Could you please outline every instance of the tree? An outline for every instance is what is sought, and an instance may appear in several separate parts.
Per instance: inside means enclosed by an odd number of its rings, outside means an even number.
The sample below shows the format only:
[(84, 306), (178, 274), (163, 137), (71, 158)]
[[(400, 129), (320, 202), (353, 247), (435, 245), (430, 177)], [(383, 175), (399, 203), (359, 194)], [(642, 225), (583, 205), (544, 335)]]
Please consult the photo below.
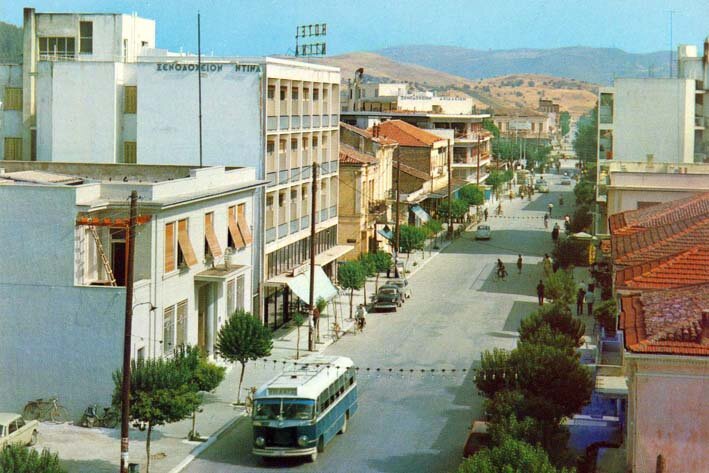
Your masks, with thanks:
[(546, 286), (545, 297), (554, 301), (558, 301), (563, 304), (572, 304), (575, 302), (576, 292), (576, 284), (574, 280), (573, 275), (570, 271), (561, 270), (550, 274), (546, 281)]
[(597, 322), (603, 327), (607, 334), (615, 334), (616, 330), (616, 316), (618, 309), (615, 299), (609, 299), (598, 304), (593, 311), (593, 315)]
[[(134, 426), (142, 430), (147, 430), (146, 443), (146, 452), (147, 458), (146, 473), (150, 471), (150, 455), (151, 435), (154, 427), (168, 423), (176, 422), (186, 418), (198, 408), (201, 403), (201, 396), (194, 388), (192, 384), (192, 373), (186, 363), (179, 362), (174, 359), (154, 358), (150, 359), (132, 360), (131, 365), (130, 390), (130, 407), (129, 411), (130, 419)], [(122, 370), (116, 370), (113, 376), (114, 383), (113, 406), (120, 411), (122, 402)]]
[(372, 258), (371, 254), (367, 253), (361, 253), (358, 261), (361, 266), (365, 274), (365, 282), (362, 287), (363, 289), (363, 304), (367, 305), (367, 291), (366, 282), (367, 278), (375, 276), (377, 274), (376, 265)]
[(434, 219), (430, 219), (430, 220), (424, 223), (423, 227), (427, 234), (427, 238), (434, 238), (437, 234), (441, 232), (443, 227), (440, 221)]
[[(384, 272), (390, 269), (392, 265), (392, 259), (391, 255), (387, 252), (381, 250), (371, 254), (372, 260), (376, 269), (375, 291), (379, 290), (378, 289), (378, 284), (380, 273)], [(434, 220), (429, 221), (433, 222)]]
[(352, 319), (353, 313), (353, 296), (354, 290), (359, 290), (366, 283), (366, 274), (360, 263), (355, 261), (349, 261), (340, 265), (338, 269), (338, 283), (342, 288), (350, 290), (350, 319)]
[(273, 346), (272, 335), (269, 329), (262, 324), (259, 318), (239, 308), (229, 318), (219, 331), (215, 348), (216, 352), (223, 358), (232, 363), (239, 362), (241, 366), (241, 370), (237, 394), (237, 404), (240, 403), (240, 393), (246, 364), (250, 361), (270, 355)]
[(556, 334), (561, 334), (569, 338), (572, 344), (577, 347), (581, 345), (583, 336), (585, 332), (585, 327), (583, 323), (572, 315), (571, 311), (567, 305), (556, 302), (543, 306), (521, 321), (519, 330), (520, 338), (520, 342), (532, 342), (541, 336), (536, 333), (546, 325)]
[(510, 388), (514, 382), (514, 371), (511, 362), (511, 352), (503, 349), (495, 348), (491, 351), (487, 350), (481, 354), (481, 365), (476, 371), (475, 382), (477, 389), (487, 397), (491, 399), (497, 392)]
[(573, 190), (575, 198), (576, 205), (591, 205), (595, 200), (594, 183), (584, 180), (580, 180), (576, 185)]
[(483, 128), (492, 133), (494, 138), (497, 139), (500, 137), (500, 131), (498, 127), (494, 124), (493, 120), (489, 118), (484, 118), (482, 124)]
[(588, 264), (588, 242), (571, 239), (564, 239), (559, 240), (552, 251), (552, 255), (559, 264), (561, 268), (567, 268), (570, 266), (584, 266)]
[(570, 130), (570, 115), (568, 111), (562, 111), (560, 114), (560, 122), (561, 132), (562, 136), (566, 136), (569, 132)]
[(489, 173), (489, 174), (485, 181), (487, 185), (491, 186), (494, 192), (498, 196), (503, 184), (508, 181), (513, 177), (504, 171), (494, 170)]
[(296, 355), (296, 359), (299, 359), (300, 337), (300, 329), (306, 318), (301, 312), (296, 312), (293, 317), (293, 320), (297, 328), (297, 332)]
[[(469, 208), (468, 204), (464, 201), (459, 199), (453, 199), (450, 204), (452, 217), (455, 221), (456, 220), (463, 218)], [(438, 212), (443, 218), (448, 219), (448, 199), (446, 199), (438, 206)]]
[(400, 251), (406, 253), (410, 253), (416, 250), (423, 250), (426, 238), (426, 231), (419, 227), (408, 225), (401, 225), (399, 229), (399, 237)]
[(46, 448), (40, 453), (36, 450), (19, 445), (14, 445), (10, 444), (0, 451), (0, 473), (67, 473), (60, 465), (57, 453), (52, 453)]
[(475, 206), (484, 204), (484, 192), (478, 185), (470, 184), (463, 187), (459, 190), (459, 196), (462, 201), (466, 202), (468, 206)]
[(572, 473), (568, 470), (559, 470), (550, 463), (547, 453), (541, 448), (530, 445), (525, 442), (508, 437), (500, 445), (490, 449), (485, 448), (463, 462), (459, 468), (457, 473)]
[(597, 151), (597, 115), (598, 109), (597, 106), (587, 114), (581, 117), (577, 124), (577, 129), (573, 144), (573, 148), (578, 159), (583, 162), (595, 162)]
[(582, 205), (576, 208), (570, 220), (570, 232), (575, 233), (585, 231), (589, 229), (593, 221), (593, 217), (588, 206)]

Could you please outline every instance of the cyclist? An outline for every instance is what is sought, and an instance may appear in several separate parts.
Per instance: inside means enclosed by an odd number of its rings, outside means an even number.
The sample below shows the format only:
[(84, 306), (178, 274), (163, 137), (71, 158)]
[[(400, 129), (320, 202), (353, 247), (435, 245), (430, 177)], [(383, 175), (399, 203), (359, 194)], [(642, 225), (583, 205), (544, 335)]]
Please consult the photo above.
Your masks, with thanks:
[(549, 214), (545, 213), (544, 216), (544, 227), (547, 228), (548, 228), (549, 222)]
[(507, 275), (507, 272), (504, 263), (498, 257), (497, 264), (497, 274), (500, 279), (505, 279)]
[(363, 304), (359, 304), (355, 317), (356, 322), (356, 326), (359, 331), (362, 332), (366, 324), (366, 316), (367, 312)]

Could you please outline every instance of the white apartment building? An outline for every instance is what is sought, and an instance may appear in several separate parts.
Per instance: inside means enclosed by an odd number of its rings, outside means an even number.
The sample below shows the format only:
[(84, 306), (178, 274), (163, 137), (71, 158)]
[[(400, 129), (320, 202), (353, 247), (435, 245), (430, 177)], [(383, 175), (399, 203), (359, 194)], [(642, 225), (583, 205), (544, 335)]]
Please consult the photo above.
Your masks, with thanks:
[(0, 410), (20, 411), (26, 400), (56, 395), (77, 417), (88, 404), (108, 405), (113, 387), (111, 373), (121, 366), (124, 322), (128, 199), (132, 190), (138, 192), (138, 224), (135, 235), (132, 356), (136, 358), (160, 356), (183, 344), (197, 345), (213, 355), (216, 334), (229, 315), (238, 308), (252, 311), (252, 271), (260, 253), (259, 242), (252, 237), (258, 214), (254, 198), (265, 185), (252, 168), (119, 165), (1, 161), (0, 166), (0, 230), (0, 313), (3, 319), (0, 334), (0, 379), (13, 381), (0, 383)]
[[(149, 22), (141, 34), (126, 37), (118, 26), (112, 34), (113, 54), (96, 57), (75, 52), (58, 57), (37, 53), (37, 61), (22, 66), (24, 71), (32, 67), (31, 84), (17, 91), (17, 66), (0, 66), (1, 87), (26, 99), (32, 97), (33, 120), (21, 122), (16, 117), (0, 130), (5, 140), (19, 129), (31, 139), (18, 145), (23, 152), (3, 152), (6, 159), (70, 162), (248, 166), (256, 168), (257, 178), (270, 180), (266, 191), (257, 198), (258, 217), (254, 235), (264, 252), (255, 264), (252, 298), (265, 323), (274, 328), (287, 321), (297, 301), (289, 297), (285, 277), (304, 263), (309, 255), (311, 163), (319, 164), (316, 224), (318, 261), (328, 275), (334, 276), (334, 260), (350, 249), (337, 244), (337, 210), (339, 135), (339, 69), (285, 59), (267, 58), (205, 58), (201, 67), (201, 144), (200, 139), (197, 58), (154, 48), (154, 23)], [(38, 52), (48, 30), (32, 27), (49, 14), (25, 13), (25, 47)], [(80, 28), (91, 16), (66, 14), (57, 16), (63, 21), (74, 21), (72, 28), (67, 27), (66, 38), (75, 30), (72, 44), (81, 46)], [(136, 17), (110, 14), (106, 17), (133, 21), (137, 29), (145, 25)], [(96, 35), (107, 28), (95, 26)]]

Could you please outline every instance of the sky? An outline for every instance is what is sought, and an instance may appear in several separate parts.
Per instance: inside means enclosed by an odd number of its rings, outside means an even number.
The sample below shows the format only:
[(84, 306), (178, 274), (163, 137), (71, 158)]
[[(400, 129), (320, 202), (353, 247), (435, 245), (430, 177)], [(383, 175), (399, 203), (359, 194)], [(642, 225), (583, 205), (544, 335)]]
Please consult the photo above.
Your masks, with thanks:
[(130, 13), (156, 21), (158, 47), (176, 51), (196, 52), (196, 14), (201, 11), (202, 54), (252, 56), (275, 54), (292, 54), (296, 26), (301, 24), (328, 23), (327, 46), (329, 55), (355, 51), (375, 51), (382, 48), (413, 44), (430, 44), (456, 46), (477, 49), (553, 48), (571, 46), (612, 47), (638, 53), (670, 49), (670, 11), (672, 11), (672, 44), (696, 44), (699, 48), (709, 33), (709, 0), (517, 0), (410, 0), (296, 0), (175, 0), (167, 1), (145, 0), (0, 0), (0, 21), (21, 25), (23, 6), (33, 6), (39, 12), (97, 12)]

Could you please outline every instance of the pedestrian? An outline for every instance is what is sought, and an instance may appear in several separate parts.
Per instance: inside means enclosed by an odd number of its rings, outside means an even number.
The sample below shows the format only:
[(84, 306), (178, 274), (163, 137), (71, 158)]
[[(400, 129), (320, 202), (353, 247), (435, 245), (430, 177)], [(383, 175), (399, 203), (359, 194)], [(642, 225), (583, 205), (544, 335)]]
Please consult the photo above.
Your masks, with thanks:
[(543, 262), (543, 269), (546, 277), (547, 277), (551, 274), (552, 270), (552, 263), (550, 258), (548, 254), (545, 254)]
[(519, 254), (518, 257), (517, 262), (518, 274), (520, 274), (522, 273), (523, 261), (521, 254)]
[(552, 265), (553, 272), (556, 273), (560, 267), (560, 262), (559, 264), (558, 260), (554, 259)]
[(585, 292), (583, 288), (584, 287), (579, 287), (577, 294), (576, 307), (577, 316), (579, 316), (583, 315), (583, 306), (585, 298)]
[(552, 203), (550, 202), (548, 205), (548, 209), (550, 219), (552, 216), (553, 207), (554, 207)]
[(539, 282), (537, 286), (536, 287), (539, 305), (542, 306), (544, 301), (545, 286), (544, 285), (541, 279)]
[(544, 216), (543, 221), (544, 219), (544, 225), (545, 229), (548, 228), (549, 220), (549, 214), (545, 213)]
[(487, 221), (488, 219), (488, 210), (486, 207), (484, 210), (484, 220)]
[(584, 301), (586, 302), (587, 306), (588, 314), (591, 315), (593, 314), (593, 305), (595, 301), (595, 294), (594, 294), (589, 285), (589, 289), (585, 294)]
[(552, 239), (555, 244), (558, 242), (559, 234), (559, 229), (558, 224), (555, 224), (551, 233), (551, 235)]

